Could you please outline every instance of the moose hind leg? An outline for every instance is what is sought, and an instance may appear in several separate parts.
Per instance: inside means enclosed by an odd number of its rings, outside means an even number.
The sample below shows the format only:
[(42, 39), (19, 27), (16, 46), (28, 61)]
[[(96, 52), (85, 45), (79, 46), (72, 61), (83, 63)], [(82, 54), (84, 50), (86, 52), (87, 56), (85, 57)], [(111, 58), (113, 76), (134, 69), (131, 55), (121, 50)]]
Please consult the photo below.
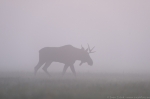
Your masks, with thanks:
[(48, 73), (47, 69), (50, 65), (52, 62), (46, 62), (46, 63), (43, 68), (42, 68), (47, 75), (50, 76), (49, 71)]
[(72, 73), (73, 71), (74, 76), (76, 76), (76, 72), (73, 64), (72, 66), (70, 66)]
[(63, 77), (66, 71), (69, 66), (67, 65), (65, 65), (63, 69), (62, 75)]
[(34, 67), (34, 74), (35, 76), (38, 70), (44, 63), (45, 62), (40, 62), (39, 60), (38, 64)]

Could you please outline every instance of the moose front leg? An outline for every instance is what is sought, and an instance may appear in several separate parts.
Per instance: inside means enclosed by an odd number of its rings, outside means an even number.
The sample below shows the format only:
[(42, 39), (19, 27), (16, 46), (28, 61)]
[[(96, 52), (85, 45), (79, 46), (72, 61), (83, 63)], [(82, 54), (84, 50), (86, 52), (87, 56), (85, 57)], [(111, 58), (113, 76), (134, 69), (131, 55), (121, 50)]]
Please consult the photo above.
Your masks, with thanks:
[(76, 72), (74, 66), (75, 65), (71, 65), (70, 67), (72, 72), (73, 72), (74, 76), (76, 76)]
[(63, 77), (66, 71), (69, 66), (67, 65), (65, 65), (63, 69), (62, 75)]
[(42, 68), (47, 75), (50, 76), (49, 71), (48, 73), (47, 69), (50, 65), (52, 62), (46, 62), (43, 68)]

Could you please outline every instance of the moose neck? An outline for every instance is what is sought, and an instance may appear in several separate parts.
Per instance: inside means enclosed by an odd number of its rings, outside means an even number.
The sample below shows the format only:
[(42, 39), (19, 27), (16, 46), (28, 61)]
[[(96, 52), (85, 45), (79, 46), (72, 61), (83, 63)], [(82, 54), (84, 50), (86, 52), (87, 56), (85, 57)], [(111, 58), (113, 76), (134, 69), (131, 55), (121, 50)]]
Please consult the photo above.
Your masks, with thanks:
[(75, 55), (77, 60), (81, 60), (81, 62), (84, 56), (84, 52), (83, 54), (84, 51), (82, 49), (78, 49), (76, 55)]

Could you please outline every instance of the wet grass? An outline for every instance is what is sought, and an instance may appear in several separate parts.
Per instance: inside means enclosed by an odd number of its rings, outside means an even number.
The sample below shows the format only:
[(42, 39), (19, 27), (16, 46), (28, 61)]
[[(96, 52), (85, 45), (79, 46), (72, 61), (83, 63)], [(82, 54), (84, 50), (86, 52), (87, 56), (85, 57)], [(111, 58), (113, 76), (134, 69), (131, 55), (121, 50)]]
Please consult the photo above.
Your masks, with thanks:
[(47, 77), (44, 73), (39, 73), (35, 78), (32, 73), (1, 73), (0, 78), (0, 99), (150, 99), (150, 80), (148, 76), (148, 75), (122, 74), (106, 74), (82, 73), (78, 73), (76, 78), (71, 73), (66, 74), (63, 78), (59, 73), (53, 73), (51, 77)]

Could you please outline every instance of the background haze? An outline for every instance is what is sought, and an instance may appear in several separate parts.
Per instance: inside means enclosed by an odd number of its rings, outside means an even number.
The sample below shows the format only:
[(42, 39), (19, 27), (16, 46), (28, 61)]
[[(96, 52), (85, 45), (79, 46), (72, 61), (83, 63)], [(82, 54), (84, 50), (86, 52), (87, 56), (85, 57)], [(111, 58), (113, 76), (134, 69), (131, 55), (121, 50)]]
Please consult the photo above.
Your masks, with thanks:
[[(149, 73), (150, 67), (150, 27), (150, 1), (148, 0), (83, 0), (46, 0), (42, 1), (38, 0), (1, 0), (0, 3), (0, 47), (1, 45), (0, 52), (0, 71), (33, 71), (34, 66), (38, 63), (38, 52), (41, 48), (50, 46), (55, 47), (64, 46), (62, 45), (70, 44), (76, 47), (80, 48), (81, 44), (87, 49), (87, 43), (89, 43), (91, 47), (95, 46), (96, 53), (90, 54), (95, 64), (91, 67), (84, 63), (82, 67), (78, 66), (79, 62), (75, 62), (75, 68), (78, 73), (83, 71), (88, 72), (113, 72), (136, 73)], [(49, 71), (62, 71), (64, 64), (54, 63), (49, 67)]]

